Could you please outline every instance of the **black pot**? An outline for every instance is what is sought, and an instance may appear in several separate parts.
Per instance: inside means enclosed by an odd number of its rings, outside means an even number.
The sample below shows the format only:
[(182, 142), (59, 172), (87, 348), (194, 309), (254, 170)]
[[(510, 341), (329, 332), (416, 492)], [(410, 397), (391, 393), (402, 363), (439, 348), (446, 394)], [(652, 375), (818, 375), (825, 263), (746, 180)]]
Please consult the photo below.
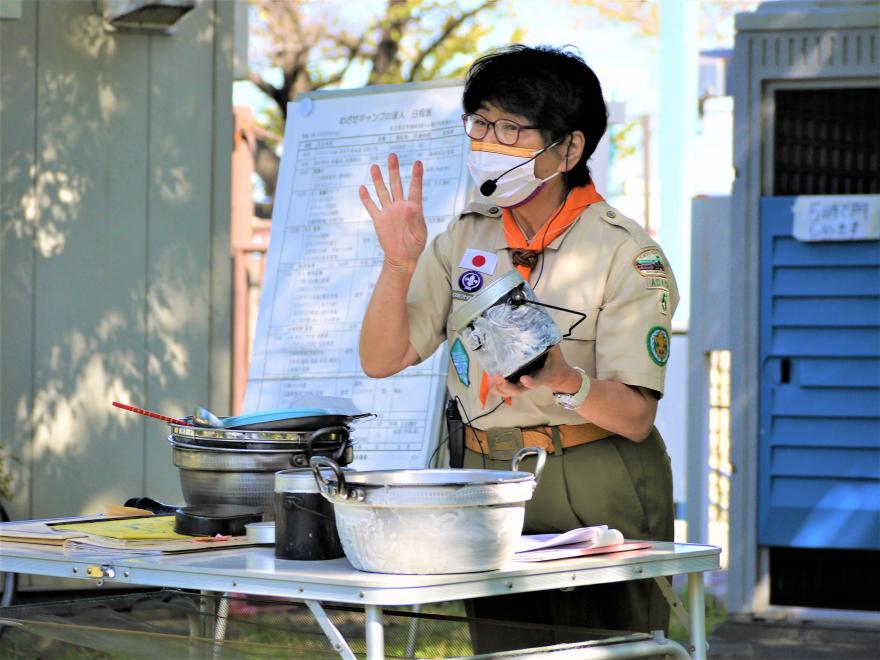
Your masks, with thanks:
[(301, 560), (322, 560), (338, 558), (344, 556), (343, 550), (337, 531), (333, 504), (321, 495), (311, 469), (285, 469), (276, 473), (274, 500), (276, 530), (275, 541), (275, 556), (280, 559)]

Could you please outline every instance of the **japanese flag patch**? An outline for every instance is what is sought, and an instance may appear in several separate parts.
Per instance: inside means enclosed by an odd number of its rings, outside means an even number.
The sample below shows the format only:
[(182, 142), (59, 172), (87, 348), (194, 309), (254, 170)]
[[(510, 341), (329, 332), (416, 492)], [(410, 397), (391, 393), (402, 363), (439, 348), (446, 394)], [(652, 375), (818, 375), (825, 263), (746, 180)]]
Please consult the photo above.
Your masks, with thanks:
[(495, 253), (483, 251), (467, 247), (458, 267), (476, 271), (490, 275), (494, 273), (497, 265), (498, 257)]

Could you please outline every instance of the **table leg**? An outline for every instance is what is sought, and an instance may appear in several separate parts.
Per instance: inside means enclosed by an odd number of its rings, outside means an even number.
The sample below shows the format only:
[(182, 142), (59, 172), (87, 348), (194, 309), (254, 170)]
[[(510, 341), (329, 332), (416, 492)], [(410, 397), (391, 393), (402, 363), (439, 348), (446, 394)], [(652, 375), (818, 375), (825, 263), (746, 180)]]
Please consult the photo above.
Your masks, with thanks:
[(688, 573), (688, 588), (690, 627), (691, 643), (693, 647), (693, 660), (705, 660), (707, 655), (707, 647), (705, 617), (705, 601), (703, 572)]
[(308, 599), (304, 601), (308, 607), (327, 638), (343, 660), (356, 660), (356, 657), (340, 632), (334, 625), (325, 612), (320, 602)]
[[(419, 617), (412, 617), (409, 623), (409, 627), (406, 650), (406, 657), (414, 657), (416, 648), (419, 629)], [(412, 611), (416, 614), (420, 612), (420, 604), (412, 605)]]
[(205, 638), (213, 633), (212, 624), (213, 624), (216, 611), (215, 606), (215, 598), (213, 592), (206, 590), (200, 590), (199, 606), (200, 622), (199, 636)]
[(381, 607), (374, 605), (365, 605), (366, 621), (366, 634), (367, 660), (384, 660), (384, 633)]
[(229, 593), (224, 593), (220, 598), (217, 608), (215, 619), (214, 637), (213, 658), (220, 658), (222, 651), (222, 644), (225, 640), (229, 611)]

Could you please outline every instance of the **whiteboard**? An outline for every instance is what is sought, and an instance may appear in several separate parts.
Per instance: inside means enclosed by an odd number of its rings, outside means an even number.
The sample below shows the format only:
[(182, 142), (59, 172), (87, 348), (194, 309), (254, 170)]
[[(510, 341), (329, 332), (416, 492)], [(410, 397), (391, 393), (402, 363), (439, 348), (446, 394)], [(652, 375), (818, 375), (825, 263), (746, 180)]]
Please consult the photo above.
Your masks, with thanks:
[(248, 412), (289, 407), (302, 397), (318, 395), (350, 398), (361, 411), (376, 413), (379, 418), (356, 425), (352, 434), (355, 444), (355, 469), (416, 468), (426, 467), (435, 450), (442, 417), (448, 357), (443, 344), (431, 358), (392, 377), (372, 380), (362, 372), (358, 355), (358, 342), (362, 319), (382, 264), (382, 254), (369, 217), (358, 199), (357, 187), (365, 183), (371, 189), (369, 165), (376, 162), (386, 171), (388, 153), (398, 153), (406, 191), (413, 160), (421, 159), (425, 167), (423, 201), (430, 241), (456, 217), (464, 206), (469, 180), (466, 164), (468, 141), (461, 127), (461, 83), (431, 82), (307, 94), (289, 104), (264, 282), (255, 332), (244, 409)]

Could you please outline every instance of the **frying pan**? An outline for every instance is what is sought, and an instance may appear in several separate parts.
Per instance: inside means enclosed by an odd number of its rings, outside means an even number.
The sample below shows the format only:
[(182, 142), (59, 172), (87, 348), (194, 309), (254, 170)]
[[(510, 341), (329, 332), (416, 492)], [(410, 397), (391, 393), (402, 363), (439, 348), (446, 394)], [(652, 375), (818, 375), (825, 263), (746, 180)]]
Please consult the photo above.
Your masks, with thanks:
[(235, 417), (224, 417), (220, 419), (225, 429), (236, 430), (308, 431), (327, 427), (347, 425), (354, 421), (375, 416), (374, 412), (352, 415), (328, 412), (324, 409), (310, 408), (302, 409), (279, 409), (246, 414)]
[(218, 430), (212, 429), (210, 433), (200, 432), (190, 427), (183, 431), (177, 426), (171, 438), (174, 443), (207, 448), (230, 449), (242, 449), (264, 451), (305, 451), (310, 452), (314, 449), (334, 449), (349, 442), (349, 429), (345, 426), (333, 426), (306, 432), (242, 432), (231, 430)]

